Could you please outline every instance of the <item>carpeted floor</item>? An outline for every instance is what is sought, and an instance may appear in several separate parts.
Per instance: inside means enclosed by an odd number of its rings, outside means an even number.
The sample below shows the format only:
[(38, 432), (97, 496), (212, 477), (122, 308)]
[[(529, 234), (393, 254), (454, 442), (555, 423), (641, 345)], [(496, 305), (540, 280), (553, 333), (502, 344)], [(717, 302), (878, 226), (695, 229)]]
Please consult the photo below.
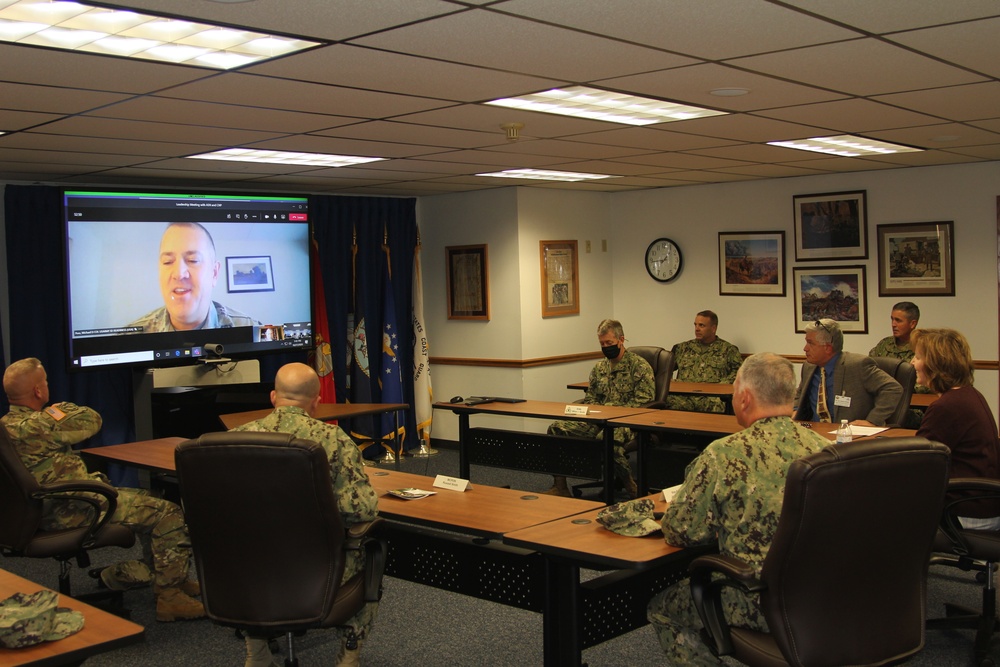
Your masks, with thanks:
[[(362, 663), (368, 667), (511, 665), (542, 665), (542, 620), (539, 614), (479, 600), (388, 577), (375, 629), (362, 651)], [(210, 621), (159, 623), (154, 620), (152, 593), (147, 589), (127, 592), (126, 601), (134, 620), (146, 627), (145, 642), (86, 660), (87, 667), (157, 667), (201, 665), (243, 665), (243, 644), (231, 630), (213, 625)], [(582, 659), (592, 667), (628, 665), (636, 667), (666, 664), (652, 630), (647, 626), (585, 651)], [(905, 664), (923, 667), (955, 667), (972, 665), (972, 631), (928, 631), (924, 650)], [(941, 616), (945, 599), (976, 607), (982, 591), (971, 574), (935, 565), (928, 583), (929, 616)], [(549, 487), (552, 478), (542, 475), (473, 467), (471, 479), (481, 484), (506, 485), (529, 491), (542, 491)], [(331, 665), (337, 648), (329, 633), (317, 630), (295, 640), (301, 665)], [(7, 558), (0, 560), (1, 567), (53, 588), (56, 584), (57, 567), (54, 561)], [(458, 475), (457, 452), (440, 448), (439, 455), (424, 459), (405, 457), (400, 464), (403, 470), (414, 473)], [(132, 554), (112, 549), (96, 552), (94, 565), (108, 564), (127, 557), (141, 557), (137, 546)], [(75, 571), (73, 583), (75, 591), (91, 590), (95, 584), (81, 571)]]

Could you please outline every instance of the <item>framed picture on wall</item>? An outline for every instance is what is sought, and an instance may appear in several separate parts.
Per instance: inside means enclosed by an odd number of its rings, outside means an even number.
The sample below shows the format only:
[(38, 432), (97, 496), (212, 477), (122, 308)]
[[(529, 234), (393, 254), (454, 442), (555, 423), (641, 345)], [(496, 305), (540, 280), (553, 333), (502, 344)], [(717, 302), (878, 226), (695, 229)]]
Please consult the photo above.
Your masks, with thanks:
[(794, 196), (795, 259), (799, 261), (841, 259), (868, 259), (866, 191), (832, 193)]
[(488, 246), (483, 245), (456, 246), (446, 247), (448, 319), (469, 320), (490, 320), (488, 264)]
[(955, 296), (954, 267), (953, 222), (946, 222), (887, 224), (877, 226), (879, 296)]
[(542, 317), (549, 317), (578, 314), (580, 310), (577, 241), (540, 241), (540, 254), (542, 302)]
[(867, 333), (867, 307), (865, 266), (793, 267), (795, 320), (796, 332), (804, 333), (806, 324), (824, 318), (836, 320), (844, 333)]
[(786, 295), (784, 252), (784, 240), (785, 234), (782, 230), (769, 232), (719, 232), (719, 295), (782, 296)]
[(227, 280), (227, 289), (228, 293), (241, 292), (275, 291), (271, 260), (271, 256), (233, 256), (226, 258)]

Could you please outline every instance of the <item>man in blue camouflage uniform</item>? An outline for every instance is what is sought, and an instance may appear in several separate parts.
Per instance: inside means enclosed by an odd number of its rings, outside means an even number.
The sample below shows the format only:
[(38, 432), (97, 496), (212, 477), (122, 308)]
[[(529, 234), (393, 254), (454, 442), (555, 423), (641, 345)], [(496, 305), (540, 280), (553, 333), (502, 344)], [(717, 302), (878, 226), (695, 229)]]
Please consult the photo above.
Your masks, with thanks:
[[(374, 520), (378, 516), (377, 496), (367, 477), (360, 452), (355, 442), (338, 426), (322, 422), (312, 417), (320, 402), (320, 381), (314, 369), (302, 363), (290, 363), (281, 367), (275, 376), (275, 388), (270, 394), (275, 410), (268, 416), (233, 429), (235, 431), (257, 431), (285, 433), (315, 442), (323, 447), (329, 459), (333, 487), (345, 527)], [(244, 667), (271, 667), (273, 664), (266, 640), (246, 637), (247, 657)], [(362, 641), (369, 632), (377, 610), (377, 603), (369, 603), (347, 623)], [(342, 637), (336, 665), (345, 667), (358, 664), (360, 648), (347, 649), (346, 638)], [(362, 570), (364, 565), (363, 552), (348, 553), (342, 580), (346, 581)]]
[[(675, 345), (672, 349), (677, 381), (732, 384), (743, 359), (737, 346), (717, 337), (718, 317), (712, 310), (698, 312), (694, 320), (695, 338)], [(670, 394), (667, 399), (668, 409), (720, 413), (725, 412), (725, 406), (720, 398), (707, 396), (688, 396)]]
[[(27, 358), (11, 364), (4, 373), (3, 384), (11, 409), (0, 421), (26, 468), (41, 484), (76, 479), (109, 481), (102, 473), (88, 473), (85, 463), (71, 447), (98, 433), (102, 424), (101, 416), (92, 409), (67, 402), (58, 403), (45, 407), (49, 400), (47, 373), (37, 358)], [(128, 526), (137, 533), (150, 536), (154, 575), (153, 579), (156, 602), (156, 618), (160, 621), (201, 618), (205, 613), (202, 603), (192, 597), (201, 593), (197, 582), (188, 580), (191, 553), (187, 528), (180, 508), (174, 503), (153, 496), (141, 489), (118, 488), (118, 505), (111, 521)], [(87, 503), (47, 499), (43, 507), (43, 530), (57, 530), (79, 526), (89, 522), (92, 509)], [(102, 571), (101, 579), (111, 588), (126, 588), (128, 582), (119, 582), (115, 576), (118, 565)]]
[[(779, 520), (788, 466), (795, 460), (821, 450), (830, 441), (793, 421), (788, 415), (797, 385), (791, 362), (773, 353), (759, 353), (747, 358), (736, 377), (733, 399), (734, 413), (744, 430), (711, 443), (687, 468), (685, 480), (664, 513), (661, 525), (667, 543), (683, 547), (717, 543), (722, 554), (734, 556), (750, 564), (758, 577)], [(667, 656), (667, 665), (714, 665), (721, 664), (700, 639), (701, 621), (693, 604), (687, 579), (657, 594), (648, 604), (647, 615)], [(759, 596), (747, 596), (728, 588), (723, 593), (724, 614), (732, 625), (767, 630), (759, 605)]]
[(259, 321), (212, 300), (212, 292), (218, 280), (221, 264), (217, 261), (214, 241), (205, 227), (199, 223), (171, 223), (162, 234), (158, 257), (159, 283), (165, 305), (126, 325), (130, 327), (141, 327), (142, 332), (149, 333), (186, 330), (238, 327), (260, 325)]
[[(598, 340), (605, 358), (598, 362), (591, 371), (587, 390), (583, 402), (592, 405), (604, 405), (624, 407), (639, 407), (654, 400), (655, 386), (652, 368), (646, 360), (625, 348), (625, 339), (621, 323), (616, 320), (604, 319), (598, 327)], [(623, 446), (633, 437), (632, 430), (618, 427), (614, 432), (614, 448), (615, 474), (622, 483), (630, 497), (634, 498), (638, 493)], [(603, 438), (602, 427), (593, 424), (569, 420), (563, 420), (552, 423), (548, 429), (548, 434), (588, 438)], [(566, 496), (570, 495), (565, 476), (555, 476), (553, 487), (546, 493)]]

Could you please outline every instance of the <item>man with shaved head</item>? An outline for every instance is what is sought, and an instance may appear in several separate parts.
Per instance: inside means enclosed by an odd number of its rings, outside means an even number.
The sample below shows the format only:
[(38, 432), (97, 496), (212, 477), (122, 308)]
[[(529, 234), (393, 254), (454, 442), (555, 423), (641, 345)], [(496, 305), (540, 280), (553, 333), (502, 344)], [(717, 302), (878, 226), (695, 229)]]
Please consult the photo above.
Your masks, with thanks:
[[(259, 431), (284, 433), (315, 442), (323, 447), (329, 458), (333, 487), (345, 526), (372, 521), (378, 516), (377, 497), (364, 470), (361, 454), (354, 441), (338, 426), (319, 421), (313, 417), (320, 402), (320, 382), (314, 368), (302, 363), (291, 363), (280, 367), (275, 378), (275, 387), (270, 396), (274, 411), (268, 416), (233, 429), (235, 431)], [(357, 665), (361, 642), (371, 627), (378, 603), (368, 603), (347, 625), (353, 629), (359, 641), (357, 647), (348, 647), (346, 635), (341, 637), (341, 647), (336, 666)], [(247, 652), (246, 667), (270, 667), (275, 664), (272, 660), (266, 640), (246, 637)], [(342, 581), (348, 580), (363, 569), (364, 561), (362, 552), (348, 553)]]

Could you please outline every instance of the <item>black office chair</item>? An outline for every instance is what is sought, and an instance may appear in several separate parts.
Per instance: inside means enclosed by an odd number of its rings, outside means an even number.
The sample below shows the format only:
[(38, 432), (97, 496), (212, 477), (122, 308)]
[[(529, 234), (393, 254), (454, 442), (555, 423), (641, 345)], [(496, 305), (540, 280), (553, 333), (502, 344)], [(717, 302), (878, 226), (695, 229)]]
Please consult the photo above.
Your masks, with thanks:
[[(758, 580), (748, 565), (738, 559), (720, 555), (697, 557), (690, 566), (692, 593), (706, 630), (706, 640), (714, 650), (751, 665), (805, 665), (811, 667), (884, 664), (914, 654), (923, 647), (928, 563), (947, 483), (949, 451), (944, 445), (921, 438), (886, 438), (831, 446), (792, 463), (788, 472), (780, 520)], [(758, 593), (770, 633), (728, 626), (722, 612), (721, 590), (728, 585), (747, 593)], [(725, 578), (712, 580), (717, 572)]]
[(935, 629), (948, 628), (973, 629), (977, 631), (973, 649), (976, 666), (994, 665), (994, 661), (989, 652), (992, 637), (1000, 628), (1000, 622), (997, 617), (995, 574), (1000, 558), (1000, 532), (995, 531), (966, 529), (962, 527), (957, 514), (965, 504), (982, 500), (1000, 500), (1000, 480), (981, 478), (955, 478), (950, 481), (947, 489), (965, 494), (962, 498), (947, 501), (941, 520), (941, 527), (935, 540), (932, 564), (945, 564), (967, 571), (975, 571), (983, 584), (981, 609), (976, 610), (949, 603), (945, 604), (945, 618), (928, 619), (928, 628)]
[[(648, 362), (653, 370), (654, 378), (654, 397), (652, 401), (641, 406), (654, 409), (665, 409), (670, 384), (674, 369), (674, 360), (672, 351), (656, 346), (629, 346), (628, 350), (637, 354)], [(582, 497), (584, 489), (604, 487), (602, 482), (588, 482), (572, 486), (573, 497)], [(637, 438), (633, 438), (623, 445), (627, 455), (634, 452), (639, 448)], [(610, 503), (613, 499), (607, 499)]]
[(910, 401), (916, 385), (916, 371), (911, 363), (892, 357), (872, 357), (878, 367), (899, 382), (903, 389), (903, 393), (894, 413), (887, 419), (886, 424), (892, 426), (903, 427), (906, 422), (906, 418), (910, 408)]
[[(9, 439), (5, 428), (0, 427), (0, 552), (7, 556), (38, 558), (52, 558), (59, 562), (58, 587), (60, 594), (72, 595), (70, 580), (71, 569), (70, 561), (75, 559), (80, 568), (90, 567), (90, 550), (113, 546), (127, 548), (134, 546), (135, 534), (126, 526), (109, 522), (117, 506), (117, 489), (98, 480), (73, 480), (40, 484), (24, 465)], [(43, 530), (41, 526), (43, 514), (43, 503), (47, 501), (71, 500), (89, 505), (93, 510), (87, 523), (81, 527), (59, 530)], [(124, 615), (128, 615), (121, 606), (122, 596), (120, 592), (103, 590), (73, 596), (91, 603), (111, 600), (111, 610)], [(107, 511), (102, 514), (99, 501), (89, 494), (99, 495), (107, 501)]]
[[(381, 519), (345, 529), (332, 487), (329, 461), (322, 447), (313, 442), (278, 433), (224, 432), (206, 434), (178, 445), (175, 457), (182, 502), (189, 530), (207, 616), (217, 624), (235, 628), (251, 636), (268, 638), (285, 633), (288, 639), (287, 665), (297, 665), (292, 635), (310, 629), (342, 626), (368, 602), (379, 601), (387, 547), (386, 542), (370, 536)], [(347, 550), (365, 552), (365, 570), (341, 584)]]

